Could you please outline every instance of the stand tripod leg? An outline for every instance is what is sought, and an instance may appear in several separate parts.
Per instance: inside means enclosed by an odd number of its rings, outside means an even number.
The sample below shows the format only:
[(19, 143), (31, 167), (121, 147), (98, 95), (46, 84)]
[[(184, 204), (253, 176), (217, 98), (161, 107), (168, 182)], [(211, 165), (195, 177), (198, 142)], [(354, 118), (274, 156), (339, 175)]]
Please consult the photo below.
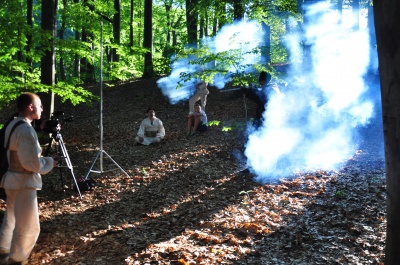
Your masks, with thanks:
[(88, 172), (85, 177), (85, 181), (87, 179), (91, 171), (92, 172), (99, 173), (103, 173), (102, 168), (100, 171), (96, 171), (92, 170), (94, 166), (94, 165), (98, 158), (102, 153), (106, 154), (109, 159), (123, 172), (126, 176), (130, 178), (129, 174), (125, 171), (122, 168), (116, 161), (112, 159), (110, 155), (108, 155), (108, 153), (103, 150), (100, 150), (97, 154)]
[(88, 172), (85, 177), (85, 181), (87, 179), (90, 173), (90, 172), (94, 171), (92, 170), (95, 164), (95, 163), (97, 160), (102, 151), (99, 151), (96, 156), (92, 163), (90, 168)]
[(103, 153), (107, 155), (110, 160), (123, 172), (127, 177), (130, 177), (128, 173), (126, 172), (119, 166), (117, 162), (112, 159), (110, 155), (108, 155), (103, 149)]
[(72, 176), (78, 192), (80, 197), (80, 199), (82, 199), (82, 195), (79, 188), (77, 181), (74, 174), (72, 164), (69, 157), (68, 153), (62, 138), (61, 134), (58, 134), (58, 140), (63, 156), (64, 157), (67, 164), (67, 166), (70, 170)]

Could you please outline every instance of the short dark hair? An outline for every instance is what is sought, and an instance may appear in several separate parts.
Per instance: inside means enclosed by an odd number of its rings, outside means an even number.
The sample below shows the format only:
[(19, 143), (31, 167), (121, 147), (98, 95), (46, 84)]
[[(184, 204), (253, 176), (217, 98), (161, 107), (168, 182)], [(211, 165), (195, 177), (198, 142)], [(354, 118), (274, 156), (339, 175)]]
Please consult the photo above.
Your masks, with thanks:
[(264, 81), (266, 81), (267, 84), (271, 79), (271, 75), (268, 73), (264, 71), (263, 71), (261, 72), (260, 73), (259, 78), (259, 82)]
[(28, 92), (24, 92), (18, 97), (16, 103), (17, 103), (17, 107), (19, 111), (25, 111), (29, 105), (33, 103), (34, 99), (38, 97), (36, 94)]
[(155, 111), (155, 108), (151, 107), (148, 107), (147, 111), (145, 112), (147, 113), (151, 110)]

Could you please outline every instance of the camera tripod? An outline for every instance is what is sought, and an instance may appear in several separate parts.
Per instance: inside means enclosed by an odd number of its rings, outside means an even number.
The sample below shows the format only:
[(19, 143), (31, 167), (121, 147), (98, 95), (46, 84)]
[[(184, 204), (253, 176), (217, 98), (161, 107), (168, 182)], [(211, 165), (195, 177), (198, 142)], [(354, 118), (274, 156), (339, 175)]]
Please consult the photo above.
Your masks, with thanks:
[(82, 195), (79, 188), (78, 184), (73, 171), (73, 167), (70, 159), (64, 142), (61, 134), (58, 129), (56, 132), (53, 132), (51, 137), (50, 137), (48, 145), (45, 152), (46, 157), (49, 153), (51, 149), (54, 140), (59, 145), (56, 145), (56, 153), (57, 157), (56, 158), (58, 162), (58, 166), (60, 170), (60, 178), (61, 182), (63, 188), (64, 186), (63, 176), (62, 173), (63, 161), (65, 161), (66, 165), (69, 169), (77, 190), (81, 199), (82, 199)]

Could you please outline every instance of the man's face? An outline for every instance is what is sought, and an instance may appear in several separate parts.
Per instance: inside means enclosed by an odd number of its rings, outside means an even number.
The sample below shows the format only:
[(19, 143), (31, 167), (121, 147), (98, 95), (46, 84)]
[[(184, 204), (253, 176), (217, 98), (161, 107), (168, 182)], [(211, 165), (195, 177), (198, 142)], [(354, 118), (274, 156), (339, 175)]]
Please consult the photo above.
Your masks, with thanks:
[(147, 112), (149, 118), (151, 118), (155, 116), (155, 111), (153, 110), (149, 110), (148, 113)]
[(43, 107), (40, 98), (36, 97), (38, 98), (35, 98), (32, 104), (32, 118), (35, 119), (39, 119), (41, 118), (41, 114), (43, 110)]
[(195, 112), (199, 113), (201, 109), (201, 107), (197, 105), (194, 107)]

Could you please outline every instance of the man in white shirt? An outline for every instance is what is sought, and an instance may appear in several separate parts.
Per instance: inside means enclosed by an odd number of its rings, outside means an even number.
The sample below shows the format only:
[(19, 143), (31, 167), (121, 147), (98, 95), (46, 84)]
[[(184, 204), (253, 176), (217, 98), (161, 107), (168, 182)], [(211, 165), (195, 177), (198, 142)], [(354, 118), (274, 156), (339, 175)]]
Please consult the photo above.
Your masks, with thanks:
[(8, 153), (9, 169), (3, 177), (0, 186), (4, 188), (7, 196), (6, 202), (7, 206), (0, 232), (0, 264), (21, 264), (26, 263), (40, 233), (39, 212), (37, 198), (37, 190), (42, 189), (42, 181), (41, 174), (48, 174), (58, 163), (51, 157), (41, 157), (41, 149), (35, 129), (31, 125), (32, 120), (40, 119), (43, 110), (39, 96), (32, 93), (22, 93), (17, 100), (17, 105), (19, 113), (17, 118), (10, 122), (5, 131), (5, 140), (8, 140), (12, 126), (22, 119), (23, 123), (17, 127), (11, 135)]
[(147, 113), (148, 117), (142, 121), (135, 139), (136, 143), (144, 145), (149, 145), (154, 143), (158, 143), (164, 138), (165, 134), (165, 129), (161, 120), (156, 117), (154, 108), (149, 107), (151, 108), (148, 108)]

